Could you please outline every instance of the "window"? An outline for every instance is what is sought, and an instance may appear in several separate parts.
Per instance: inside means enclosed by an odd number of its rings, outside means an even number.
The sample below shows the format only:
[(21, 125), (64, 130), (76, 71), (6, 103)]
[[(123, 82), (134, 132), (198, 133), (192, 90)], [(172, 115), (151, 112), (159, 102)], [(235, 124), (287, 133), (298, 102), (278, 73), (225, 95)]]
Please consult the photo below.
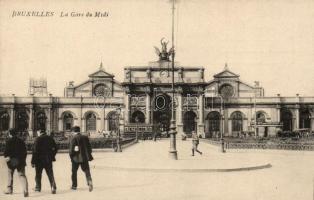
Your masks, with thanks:
[(73, 125), (73, 118), (72, 114), (68, 113), (66, 113), (65, 115), (64, 113), (63, 122), (63, 130), (66, 131), (70, 131), (72, 129)]
[(220, 91), (221, 96), (224, 98), (229, 98), (233, 96), (234, 96), (234, 89), (231, 85), (227, 84), (225, 84), (221, 86), (219, 91)]
[(8, 114), (9, 113), (3, 112), (1, 113), (0, 114), (0, 131), (5, 131), (9, 129), (9, 122), (10, 118)]
[(239, 132), (243, 130), (243, 120), (242, 113), (238, 111), (237, 111), (233, 113), (231, 117), (232, 119), (232, 131), (237, 132)]
[(106, 85), (102, 84), (99, 84), (95, 86), (94, 91), (94, 95), (97, 96), (107, 97), (110, 96), (110, 90)]
[(220, 130), (220, 113), (216, 112), (212, 112), (208, 114), (209, 132), (221, 131)]
[(86, 117), (86, 131), (95, 131), (96, 129), (96, 117), (94, 113), (89, 113)]

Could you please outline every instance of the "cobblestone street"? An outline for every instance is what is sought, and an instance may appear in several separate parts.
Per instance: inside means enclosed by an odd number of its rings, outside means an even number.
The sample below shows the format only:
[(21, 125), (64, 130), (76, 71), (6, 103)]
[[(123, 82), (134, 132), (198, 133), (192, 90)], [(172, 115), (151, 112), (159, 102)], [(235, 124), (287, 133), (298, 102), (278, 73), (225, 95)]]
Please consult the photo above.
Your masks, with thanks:
[[(47, 177), (43, 174), (43, 185), (41, 194), (32, 191), (34, 184), (34, 170), (30, 166), (30, 156), (29, 154), (26, 168), (30, 191), (30, 199), (122, 199), (150, 199), (154, 200), (173, 199), (242, 199), (246, 200), (259, 199), (287, 200), (298, 199), (306, 200), (313, 198), (314, 152), (281, 151), (267, 150), (232, 150), (222, 155), (218, 147), (201, 142), (199, 148), (204, 154), (191, 157), (191, 140), (185, 141), (177, 140), (177, 145), (179, 160), (175, 161), (168, 158), (169, 140), (158, 140), (157, 142), (149, 141), (142, 141), (126, 149), (122, 153), (106, 152), (94, 152), (94, 160), (91, 164), (91, 170), (94, 183), (94, 191), (90, 193), (86, 185), (84, 174), (80, 171), (78, 175), (78, 191), (70, 190), (71, 165), (67, 154), (58, 154), (54, 167), (58, 190), (56, 195), (51, 195)], [(22, 199), (21, 185), (15, 173), (14, 195), (8, 195), (0, 194), (0, 199)], [(7, 173), (3, 157), (0, 164), (0, 172), (1, 178), (0, 182), (1, 188), (5, 190)], [(272, 166), (259, 169), (240, 170), (258, 166), (265, 166), (270, 163)], [(227, 171), (218, 171), (222, 169)]]

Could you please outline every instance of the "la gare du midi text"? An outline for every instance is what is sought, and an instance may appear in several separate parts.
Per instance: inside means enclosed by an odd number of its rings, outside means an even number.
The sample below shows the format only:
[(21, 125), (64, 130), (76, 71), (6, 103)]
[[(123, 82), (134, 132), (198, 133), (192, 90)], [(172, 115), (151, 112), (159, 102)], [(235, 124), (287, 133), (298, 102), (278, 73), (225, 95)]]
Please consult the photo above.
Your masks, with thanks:
[(13, 11), (12, 13), (12, 17), (52, 17), (56, 16), (63, 17), (107, 17), (109, 16), (109, 12), (87, 12), (65, 12), (63, 11), (59, 13), (54, 12), (42, 11)]

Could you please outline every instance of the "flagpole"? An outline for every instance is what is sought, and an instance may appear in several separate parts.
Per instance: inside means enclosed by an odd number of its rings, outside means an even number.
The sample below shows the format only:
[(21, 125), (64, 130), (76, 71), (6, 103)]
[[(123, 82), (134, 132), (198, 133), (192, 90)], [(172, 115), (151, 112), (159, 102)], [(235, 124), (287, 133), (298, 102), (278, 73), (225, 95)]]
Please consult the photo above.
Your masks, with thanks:
[(172, 0), (172, 53), (171, 51), (172, 59), (172, 99), (171, 103), (172, 107), (171, 121), (170, 130), (170, 144), (169, 155), (172, 159), (176, 160), (178, 159), (177, 155), (176, 144), (176, 133), (177, 135), (176, 128), (176, 123), (174, 118), (175, 114), (175, 106), (174, 101), (175, 97), (174, 82), (174, 60), (175, 56), (174, 43), (174, 16), (175, 4), (175, 0)]

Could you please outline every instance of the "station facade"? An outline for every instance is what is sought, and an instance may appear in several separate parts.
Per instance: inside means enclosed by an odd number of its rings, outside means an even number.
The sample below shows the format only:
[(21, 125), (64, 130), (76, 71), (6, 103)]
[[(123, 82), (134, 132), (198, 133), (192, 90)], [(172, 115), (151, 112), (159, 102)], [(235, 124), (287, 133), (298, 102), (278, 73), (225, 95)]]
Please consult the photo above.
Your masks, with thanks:
[(221, 132), (226, 136), (233, 136), (237, 137), (247, 133), (253, 133), (262, 136), (271, 136), (276, 134), (278, 130), (289, 131), (300, 129), (306, 129), (314, 131), (314, 97), (302, 97), (298, 95), (291, 97), (283, 97), (279, 95), (272, 97), (264, 97), (264, 89), (257, 82), (250, 84), (243, 82), (239, 75), (229, 70), (227, 65), (209, 81), (204, 80), (205, 69), (201, 66), (185, 66), (174, 62), (174, 100), (172, 98), (172, 64), (167, 53), (162, 51), (158, 61), (149, 63), (145, 66), (128, 66), (124, 68), (124, 81), (118, 82), (113, 75), (107, 72), (101, 64), (96, 72), (89, 75), (87, 80), (79, 84), (69, 83), (65, 89), (63, 97), (56, 97), (50, 94), (38, 96), (30, 93), (27, 97), (9, 96), (0, 96), (0, 132), (4, 132), (11, 128), (15, 128), (19, 131), (30, 134), (39, 129), (45, 129), (49, 132), (68, 132), (75, 125), (80, 126), (83, 132), (96, 133), (114, 131), (118, 128), (124, 133), (133, 133), (138, 130), (148, 133), (154, 131), (154, 127), (158, 126), (164, 131), (168, 131), (171, 117), (172, 101), (174, 101), (175, 117), (178, 134), (183, 133), (189, 134), (194, 130), (204, 137), (218, 137)]

